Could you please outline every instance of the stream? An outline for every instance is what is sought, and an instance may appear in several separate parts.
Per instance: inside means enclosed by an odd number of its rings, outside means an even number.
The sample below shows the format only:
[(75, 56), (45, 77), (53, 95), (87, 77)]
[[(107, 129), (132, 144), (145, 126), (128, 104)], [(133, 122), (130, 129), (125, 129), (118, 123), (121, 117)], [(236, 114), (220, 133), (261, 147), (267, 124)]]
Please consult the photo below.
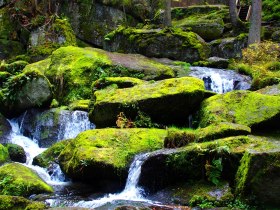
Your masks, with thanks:
[[(56, 142), (65, 139), (75, 138), (81, 132), (86, 130), (95, 128), (94, 124), (90, 123), (86, 112), (80, 111), (72, 111), (63, 110), (56, 123), (49, 118), (44, 116), (55, 113), (55, 111), (31, 111), (25, 113), (18, 118), (9, 120), (12, 130), (10, 142), (22, 146), (26, 152), (27, 160), (24, 165), (36, 171), (43, 180), (54, 187), (55, 191), (55, 195), (46, 197), (44, 201), (48, 203), (51, 207), (59, 206), (82, 207), (100, 209), (113, 209), (119, 205), (133, 204), (135, 206), (139, 206), (160, 205), (159, 202), (153, 201), (146, 199), (144, 190), (137, 186), (141, 171), (142, 164), (155, 152), (136, 155), (130, 167), (128, 176), (124, 190), (120, 193), (110, 194), (93, 193), (91, 187), (85, 184), (73, 183), (64, 176), (57, 163), (52, 166), (51, 172), (37, 166), (32, 165), (33, 158), (44, 151), (51, 145)], [(223, 93), (238, 89), (249, 89), (251, 81), (249, 77), (238, 74), (234, 71), (208, 68), (202, 67), (191, 67), (191, 71), (190, 76), (198, 77), (204, 81), (206, 89), (219, 93)], [(45, 136), (51, 136), (51, 138), (46, 138)], [(189, 122), (192, 120), (190, 115)], [(31, 122), (33, 126), (30, 126)], [(48, 135), (45, 135), (46, 131)]]

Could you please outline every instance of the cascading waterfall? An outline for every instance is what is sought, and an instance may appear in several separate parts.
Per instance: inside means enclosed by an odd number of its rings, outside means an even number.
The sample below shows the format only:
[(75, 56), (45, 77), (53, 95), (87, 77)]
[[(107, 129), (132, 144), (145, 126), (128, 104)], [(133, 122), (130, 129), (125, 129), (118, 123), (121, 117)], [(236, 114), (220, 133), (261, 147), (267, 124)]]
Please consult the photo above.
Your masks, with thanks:
[[(65, 177), (60, 168), (58, 164), (53, 164), (51, 167), (51, 173), (49, 174), (46, 169), (36, 166), (32, 165), (33, 158), (35, 157), (47, 149), (48, 148), (43, 148), (39, 147), (38, 142), (35, 138), (32, 139), (27, 137), (22, 134), (22, 129), (27, 111), (22, 116), (16, 119), (8, 120), (12, 128), (12, 131), (10, 135), (10, 142), (18, 145), (22, 147), (25, 151), (27, 158), (25, 165), (30, 168), (36, 171), (41, 178), (49, 184), (54, 185), (65, 184)], [(73, 138), (77, 136), (77, 134), (83, 131), (94, 127), (94, 125), (89, 122), (86, 112), (79, 111), (75, 111), (70, 113), (67, 119), (61, 120), (63, 131), (59, 130), (60, 136), (61, 134), (62, 139), (69, 138)], [(36, 127), (35, 132), (41, 131)]]
[(191, 71), (189, 75), (203, 80), (205, 84), (205, 88), (214, 92), (219, 93), (225, 93), (234, 90), (246, 90), (250, 88), (251, 84), (251, 79), (249, 76), (241, 75), (236, 72), (232, 70), (217, 69), (213, 68), (203, 67), (190, 67)]
[(143, 189), (137, 186), (140, 177), (141, 169), (142, 164), (149, 158), (152, 153), (143, 153), (145, 154), (140, 154), (136, 155), (129, 169), (129, 172), (125, 187), (125, 188), (121, 193), (115, 194), (110, 194), (103, 197), (102, 198), (91, 201), (81, 201), (73, 204), (72, 206), (76, 207), (95, 208), (105, 205), (107, 203), (111, 203), (120, 200), (138, 201), (147, 202), (151, 202), (143, 197), (144, 190)]

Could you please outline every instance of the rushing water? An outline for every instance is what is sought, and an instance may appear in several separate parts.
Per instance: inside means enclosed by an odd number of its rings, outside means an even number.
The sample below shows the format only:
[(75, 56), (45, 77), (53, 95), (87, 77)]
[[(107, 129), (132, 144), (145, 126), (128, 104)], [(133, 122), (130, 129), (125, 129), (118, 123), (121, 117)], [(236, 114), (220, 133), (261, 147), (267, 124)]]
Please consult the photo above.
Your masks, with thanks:
[(232, 70), (228, 70), (212, 68), (204, 67), (190, 67), (191, 73), (188, 75), (199, 78), (203, 80), (205, 84), (205, 88), (214, 92), (219, 93), (225, 93), (234, 90), (246, 90), (250, 88), (251, 86), (251, 78), (248, 76), (242, 75)]

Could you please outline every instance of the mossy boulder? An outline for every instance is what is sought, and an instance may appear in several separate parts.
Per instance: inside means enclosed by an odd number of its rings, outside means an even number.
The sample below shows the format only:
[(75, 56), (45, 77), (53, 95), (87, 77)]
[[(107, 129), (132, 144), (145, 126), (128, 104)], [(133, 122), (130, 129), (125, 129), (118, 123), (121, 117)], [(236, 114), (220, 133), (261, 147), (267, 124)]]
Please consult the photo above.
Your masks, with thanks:
[(0, 195), (0, 209), (3, 210), (42, 210), (46, 209), (48, 207), (42, 202), (32, 201), (27, 199), (23, 197), (18, 196)]
[(216, 40), (212, 41), (209, 43), (211, 50), (210, 56), (212, 57), (217, 56), (215, 57), (228, 58), (226, 59), (233, 58), (241, 58), (242, 56), (242, 49), (244, 49), (247, 45), (247, 39), (248, 39), (246, 34), (240, 34), (240, 35), (236, 37), (232, 37), (221, 39)]
[(4, 89), (1, 90), (0, 97), (0, 105), (2, 114), (8, 117), (14, 117), (18, 115), (24, 111), (31, 108), (40, 107), (48, 107), (51, 102), (53, 94), (52, 93), (51, 85), (47, 78), (37, 71), (24, 71), (24, 72), (11, 77), (9, 79), (4, 85)]
[(112, 88), (95, 91), (94, 94), (93, 106), (90, 111), (89, 116), (90, 120), (95, 123), (97, 127), (115, 126), (117, 117), (122, 111), (128, 119), (135, 120), (139, 111), (143, 112), (150, 116), (153, 122), (167, 124), (177, 123), (178, 124), (184, 124), (188, 123), (188, 115), (194, 112), (204, 98), (204, 93), (205, 93), (203, 81), (199, 79), (190, 77), (181, 77), (183, 78), (170, 79), (154, 82), (152, 81), (129, 88), (121, 89)]
[[(8, 141), (10, 132), (11, 132), (11, 128), (12, 129), (9, 123), (5, 117), (0, 113), (0, 143), (6, 143)], [(0, 96), (1, 98), (1, 94)]]
[(148, 29), (141, 29), (120, 27), (112, 32), (106, 35), (105, 39), (106, 41), (105, 45), (105, 49), (111, 51), (115, 51), (127, 53), (139, 53), (149, 57), (161, 57), (169, 58), (175, 60), (179, 60), (187, 62), (193, 62), (206, 59), (209, 53), (209, 48), (205, 42), (196, 34), (192, 32), (185, 32), (178, 28), (156, 29), (146, 30)]
[(139, 186), (142, 186), (146, 191), (151, 193), (172, 185), (177, 183), (186, 182), (190, 180), (198, 180), (205, 179), (212, 180), (209, 176), (211, 171), (215, 168), (213, 164), (213, 160), (220, 160), (222, 170), (220, 171), (216, 181), (219, 183), (223, 180), (227, 180), (230, 184), (234, 184), (235, 180), (235, 176), (238, 169), (239, 163), (242, 156), (248, 149), (254, 149), (258, 151), (265, 151), (271, 148), (279, 148), (279, 144), (276, 142), (269, 142), (266, 137), (244, 136), (238, 136), (234, 137), (230, 137), (219, 139), (214, 141), (198, 143), (191, 143), (184, 147), (170, 150), (165, 150), (157, 153), (149, 157), (142, 166), (139, 182)]
[(60, 47), (65, 46), (75, 46), (76, 44), (76, 38), (74, 33), (67, 19), (61, 19), (57, 18), (53, 21), (49, 23), (51, 24), (47, 24), (32, 31), (30, 35), (29, 46), (28, 51), (31, 56), (34, 60), (41, 60), (51, 54), (52, 52)]
[[(98, 189), (99, 188), (106, 191), (106, 189), (117, 190), (124, 186), (128, 171), (129, 166), (134, 156), (139, 153), (157, 150), (163, 148), (163, 142), (167, 133), (166, 130), (156, 129), (138, 129), (134, 128), (130, 129), (109, 129), (98, 129), (85, 131), (78, 135), (75, 139), (66, 141), (64, 148), (64, 144), (58, 147), (61, 152), (55, 154), (58, 158), (59, 164), (64, 173), (75, 181), (81, 181), (90, 183)], [(48, 158), (47, 152), (57, 149), (51, 149), (56, 146), (55, 144), (42, 155)]]
[(103, 50), (92, 48), (62, 47), (54, 52), (48, 59), (26, 66), (25, 70), (32, 70), (37, 69), (46, 75), (54, 86), (56, 98), (61, 104), (67, 104), (76, 100), (85, 99), (89, 99), (91, 96), (91, 88), (92, 82), (102, 77), (115, 76), (128, 76), (151, 80), (152, 79), (160, 79), (174, 77), (175, 75), (173, 71), (170, 67), (157, 62), (140, 55), (128, 55), (116, 53), (110, 53)]
[(11, 63), (0, 65), (1, 72), (2, 71), (4, 71), (9, 73), (12, 74), (20, 73), (28, 63), (29, 62), (23, 61), (19, 60), (21, 61), (16, 61)]
[(0, 194), (5, 195), (9, 195), (22, 196), (27, 197), (33, 194), (46, 193), (52, 193), (53, 191), (52, 187), (51, 187), (47, 184), (33, 171), (25, 166), (22, 165), (18, 163), (10, 163), (0, 167), (0, 173), (1, 187)]
[(9, 156), (12, 162), (13, 161), (23, 163), (27, 162), (26, 161), (26, 155), (24, 150), (23, 147), (20, 146), (16, 144), (9, 143), (5, 144), (5, 146), (7, 148), (9, 155)]
[(77, 100), (73, 102), (68, 106), (70, 108), (68, 109), (72, 111), (76, 110), (87, 111), (89, 110), (89, 106), (90, 100)]
[(251, 150), (245, 153), (241, 160), (239, 168), (236, 177), (236, 194), (243, 196), (241, 197), (249, 198), (254, 196), (260, 204), (265, 204), (272, 207), (279, 207), (280, 203), (279, 199), (280, 193), (279, 189), (280, 183), (280, 150), (276, 148), (271, 148), (271, 150), (264, 151), (262, 152)]
[(200, 117), (200, 122), (199, 124), (202, 128), (210, 125), (219, 123), (224, 122), (230, 122), (248, 126), (252, 128), (252, 130), (258, 129), (277, 128), (279, 129), (279, 125), (278, 123), (280, 115), (280, 97), (276, 96), (264, 95), (259, 93), (247, 91), (234, 91), (229, 93), (214, 96), (207, 99), (203, 102), (201, 106)]

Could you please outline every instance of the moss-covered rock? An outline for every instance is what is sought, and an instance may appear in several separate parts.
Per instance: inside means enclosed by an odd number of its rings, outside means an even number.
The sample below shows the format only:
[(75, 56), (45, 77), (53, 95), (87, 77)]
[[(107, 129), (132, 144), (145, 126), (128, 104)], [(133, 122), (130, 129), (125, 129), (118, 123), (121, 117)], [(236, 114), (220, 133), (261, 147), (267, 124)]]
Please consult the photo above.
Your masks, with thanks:
[(234, 91), (229, 93), (214, 96), (207, 99), (202, 103), (200, 114), (200, 127), (205, 127), (212, 124), (216, 124), (222, 122), (229, 122), (236, 123), (248, 126), (253, 129), (268, 128), (280, 128), (278, 123), (280, 115), (280, 99), (278, 96), (274, 96), (264, 95), (259, 93), (247, 91)]
[(279, 189), (280, 183), (280, 150), (276, 148), (271, 148), (271, 150), (267, 150), (263, 152), (261, 152), (250, 150), (244, 154), (241, 160), (240, 165), (236, 177), (236, 194), (249, 198), (254, 196), (257, 202), (273, 207), (279, 207), (280, 203), (279, 199), (280, 193)]
[(52, 95), (51, 85), (46, 77), (41, 74), (40, 72), (36, 71), (23, 71), (25, 72), (10, 77), (8, 81), (4, 85), (5, 88), (1, 90), (0, 97), (0, 105), (2, 114), (8, 117), (14, 117), (26, 110), (31, 108), (40, 107), (45, 107), (50, 105), (52, 99), (53, 93)]
[(43, 203), (41, 202), (31, 201), (27, 199), (22, 197), (16, 196), (0, 195), (0, 209), (5, 210), (43, 210), (47, 208), (47, 206)]
[(0, 71), (0, 86), (3, 87), (3, 85), (8, 79), (11, 75), (10, 73), (4, 71)]
[[(123, 187), (127, 176), (129, 165), (136, 154), (143, 152), (153, 151), (162, 148), (164, 139), (167, 133), (166, 130), (156, 129), (101, 129), (89, 130), (81, 133), (74, 139), (69, 141), (59, 154), (58, 159), (59, 164), (66, 175), (74, 180), (86, 181), (97, 187), (104, 189), (109, 187), (115, 190)], [(51, 148), (45, 152), (51, 151)]]
[(89, 99), (91, 96), (91, 88), (92, 82), (102, 77), (115, 76), (128, 76), (146, 79), (160, 79), (173, 77), (175, 76), (173, 71), (170, 67), (157, 62), (140, 55), (127, 55), (116, 53), (111, 53), (98, 49), (92, 48), (62, 47), (54, 52), (50, 57), (51, 58), (26, 66), (25, 70), (32, 70), (37, 69), (46, 75), (55, 87), (55, 94), (58, 101), (63, 104), (81, 99)]
[(129, 88), (121, 89), (112, 88), (101, 90), (94, 92), (94, 100), (89, 115), (91, 121), (95, 123), (97, 127), (103, 127), (115, 125), (118, 116), (122, 111), (128, 119), (135, 120), (136, 117), (139, 111), (143, 112), (150, 116), (153, 122), (167, 124), (177, 123), (178, 124), (186, 124), (188, 121), (188, 115), (195, 111), (198, 105), (200, 104), (204, 97), (204, 84), (202, 80), (190, 77), (184, 77), (176, 79), (168, 79), (156, 82), (149, 82)]
[(88, 111), (89, 110), (89, 106), (90, 100), (77, 100), (73, 102), (68, 106), (71, 111), (78, 110), (84, 111)]
[(52, 187), (51, 187), (44, 182), (35, 172), (28, 168), (18, 163), (10, 163), (0, 167), (0, 177), (1, 183), (0, 194), (5, 195), (25, 196), (29, 196), (33, 194), (46, 193), (52, 193), (53, 191)]
[(6, 144), (5, 145), (5, 146), (8, 150), (9, 156), (11, 160), (16, 162), (25, 163), (26, 161), (26, 155), (24, 150), (23, 147), (20, 146), (16, 144), (8, 143)]
[[(199, 6), (183, 8), (177, 8), (177, 15), (176, 20), (173, 21), (173, 26), (176, 27), (181, 28), (184, 30), (190, 30), (196, 33), (200, 36), (207, 41), (211, 41), (215, 39), (221, 38), (224, 30), (224, 22), (223, 20), (224, 16), (228, 15), (228, 9), (225, 9), (225, 7), (200, 6)], [(176, 15), (176, 8), (174, 12), (173, 10), (173, 15)], [(196, 13), (194, 9), (198, 10)]]
[(195, 131), (190, 129), (184, 130), (174, 129), (170, 128), (169, 130), (168, 128), (168, 133), (165, 139), (164, 140), (164, 147), (167, 148), (176, 148), (185, 146), (190, 143), (195, 142), (197, 138), (197, 135)]
[(106, 41), (105, 45), (105, 49), (112, 51), (115, 51), (129, 53), (139, 53), (145, 55), (149, 57), (162, 57), (189, 62), (193, 62), (205, 59), (207, 58), (209, 53), (209, 49), (205, 42), (196, 34), (192, 32), (185, 32), (178, 28), (156, 29), (150, 30), (120, 27), (112, 32), (106, 35), (105, 39)]
[(197, 134), (197, 141), (201, 142), (202, 141), (209, 141), (217, 139), (226, 137), (242, 135), (246, 135), (251, 133), (251, 129), (247, 126), (233, 123), (226, 122), (222, 122), (218, 124), (212, 124), (204, 128), (202, 128), (198, 129)]
[(33, 56), (33, 60), (40, 60), (51, 54), (52, 52), (60, 47), (65, 46), (75, 46), (76, 44), (76, 38), (72, 29), (67, 19), (61, 19), (57, 18), (53, 21), (49, 23), (51, 24), (47, 24), (31, 32), (30, 37), (30, 42), (28, 50), (28, 51), (32, 58)]
[(241, 58), (242, 56), (242, 49), (244, 49), (247, 45), (247, 35), (245, 34), (240, 34), (240, 35), (236, 37), (232, 37), (221, 39), (215, 40), (209, 43), (210, 45), (211, 51), (210, 56), (212, 57), (217, 56), (215, 57), (228, 58)]
[[(214, 141), (199, 143), (191, 143), (184, 147), (160, 152), (148, 158), (142, 166), (139, 184), (147, 190), (146, 192), (154, 192), (160, 189), (162, 189), (175, 183), (186, 182), (190, 180), (196, 180), (207, 179), (212, 182), (214, 176), (216, 179), (216, 184), (221, 182), (222, 180), (226, 180), (232, 184), (234, 183), (236, 174), (242, 154), (249, 149), (254, 149), (258, 151), (266, 151), (272, 148), (279, 148), (279, 144), (276, 142), (270, 142), (264, 137), (260, 138), (253, 136), (238, 136), (234, 137), (230, 137), (221, 139), (217, 139)], [(220, 162), (220, 170), (217, 169), (215, 163), (218, 159)]]

